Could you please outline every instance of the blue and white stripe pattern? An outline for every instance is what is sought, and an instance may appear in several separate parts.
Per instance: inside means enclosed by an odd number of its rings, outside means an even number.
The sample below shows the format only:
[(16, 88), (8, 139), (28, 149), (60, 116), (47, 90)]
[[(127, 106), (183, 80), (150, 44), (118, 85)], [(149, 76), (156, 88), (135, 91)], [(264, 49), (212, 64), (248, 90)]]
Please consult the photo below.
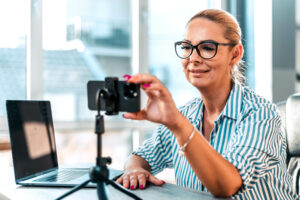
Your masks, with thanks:
[[(237, 199), (296, 199), (298, 198), (292, 186), (292, 177), (287, 173), (286, 166), (286, 149), (287, 147), (285, 135), (281, 132), (281, 119), (276, 106), (270, 103), (263, 98), (255, 94), (250, 88), (242, 86), (234, 83), (226, 104), (221, 114), (214, 122), (215, 126), (211, 134), (210, 143), (223, 157), (234, 165), (238, 169), (243, 181), (243, 186), (232, 198)], [(153, 175), (159, 172), (166, 168), (174, 168), (176, 181), (178, 185), (188, 188), (203, 191), (208, 191), (201, 183), (185, 158), (179, 156), (178, 151), (179, 147), (173, 134), (165, 126), (160, 125), (152, 137), (148, 139), (133, 153), (142, 157), (148, 162), (151, 167)], [(181, 113), (189, 119), (191, 123), (201, 131), (203, 118), (203, 102), (200, 98), (196, 98), (179, 109)]]

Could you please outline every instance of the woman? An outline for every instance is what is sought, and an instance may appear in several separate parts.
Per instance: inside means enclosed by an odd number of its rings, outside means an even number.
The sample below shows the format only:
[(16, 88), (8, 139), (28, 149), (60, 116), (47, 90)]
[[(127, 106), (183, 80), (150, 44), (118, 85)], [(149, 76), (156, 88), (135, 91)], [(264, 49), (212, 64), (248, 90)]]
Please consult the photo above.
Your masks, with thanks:
[(297, 198), (291, 184), (291, 177), (287, 174), (285, 165), (286, 151), (285, 137), (280, 130), (281, 125), (280, 116), (275, 106), (256, 94), (249, 88), (242, 86), (239, 69), (243, 51), (243, 47), (241, 43), (241, 33), (238, 23), (231, 15), (223, 11), (210, 9), (197, 13), (187, 24), (185, 39), (175, 43), (176, 53), (182, 60), (183, 69), (188, 81), (199, 90), (201, 97), (194, 99), (181, 108), (177, 109), (171, 95), (158, 79), (146, 74), (139, 74), (129, 78), (129, 82), (141, 84), (148, 97), (148, 101), (146, 107), (138, 113), (124, 113), (123, 118), (138, 120), (147, 120), (161, 124), (152, 138), (145, 141), (143, 145), (129, 157), (125, 164), (124, 174), (116, 181), (129, 189), (145, 188), (147, 180), (156, 185), (161, 185), (165, 183), (152, 175), (168, 167), (174, 167), (176, 184), (189, 188), (209, 192), (218, 197), (232, 197), (244, 199), (293, 199)]

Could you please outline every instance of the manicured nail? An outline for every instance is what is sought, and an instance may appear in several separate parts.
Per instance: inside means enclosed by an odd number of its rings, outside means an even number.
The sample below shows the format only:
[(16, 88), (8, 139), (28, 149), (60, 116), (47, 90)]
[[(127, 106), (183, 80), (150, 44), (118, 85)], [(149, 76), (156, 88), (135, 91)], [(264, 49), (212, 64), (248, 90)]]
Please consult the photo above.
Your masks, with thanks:
[(130, 189), (134, 189), (134, 185), (132, 185), (131, 184)]
[(143, 87), (146, 88), (150, 87), (150, 84), (144, 84)]
[(164, 185), (166, 183), (163, 179), (162, 181)]
[(122, 77), (126, 80), (124, 81), (128, 81), (131, 77), (131, 75), (126, 74)]
[(142, 185), (140, 185), (139, 188), (142, 189), (145, 187)]

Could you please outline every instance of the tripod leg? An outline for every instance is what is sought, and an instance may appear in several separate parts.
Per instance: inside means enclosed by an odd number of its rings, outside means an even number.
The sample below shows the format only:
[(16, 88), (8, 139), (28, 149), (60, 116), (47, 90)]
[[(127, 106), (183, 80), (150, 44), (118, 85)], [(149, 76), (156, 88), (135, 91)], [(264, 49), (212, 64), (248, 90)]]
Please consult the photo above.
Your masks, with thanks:
[(101, 200), (108, 200), (108, 198), (106, 186), (104, 181), (98, 181), (97, 184), (97, 189), (98, 199)]
[(141, 198), (134, 194), (129, 191), (113, 181), (109, 180), (108, 179), (108, 183), (114, 187), (116, 189), (131, 197), (136, 200), (142, 200)]
[(88, 180), (72, 188), (71, 190), (57, 198), (54, 200), (60, 200), (75, 192), (80, 189), (86, 186), (90, 181), (91, 180)]

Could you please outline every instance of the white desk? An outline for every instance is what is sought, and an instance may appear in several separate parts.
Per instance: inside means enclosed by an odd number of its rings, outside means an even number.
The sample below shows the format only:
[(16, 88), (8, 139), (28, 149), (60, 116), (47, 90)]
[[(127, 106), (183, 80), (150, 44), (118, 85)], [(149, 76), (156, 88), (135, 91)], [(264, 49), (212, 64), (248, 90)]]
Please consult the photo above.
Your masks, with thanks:
[[(39, 187), (29, 187), (19, 186), (15, 184), (14, 179), (13, 168), (7, 168), (9, 169), (0, 172), (0, 200), (12, 199), (37, 200), (52, 200), (56, 198), (70, 189), (71, 188), (61, 188)], [(191, 200), (195, 199), (200, 200), (198, 199), (208, 200), (215, 199), (212, 195), (202, 192), (189, 190), (172, 184), (167, 183), (160, 187), (154, 186), (149, 186), (143, 190), (134, 190), (133, 192), (141, 198), (146, 200), (149, 199), (166, 199), (179, 200), (186, 199)], [(93, 200), (97, 200), (96, 188), (84, 188), (77, 192), (72, 194), (64, 199), (69, 200), (81, 200), (86, 199)], [(109, 199), (116, 200), (127, 200), (131, 199), (131, 198), (113, 188), (114, 187), (108, 185)]]

